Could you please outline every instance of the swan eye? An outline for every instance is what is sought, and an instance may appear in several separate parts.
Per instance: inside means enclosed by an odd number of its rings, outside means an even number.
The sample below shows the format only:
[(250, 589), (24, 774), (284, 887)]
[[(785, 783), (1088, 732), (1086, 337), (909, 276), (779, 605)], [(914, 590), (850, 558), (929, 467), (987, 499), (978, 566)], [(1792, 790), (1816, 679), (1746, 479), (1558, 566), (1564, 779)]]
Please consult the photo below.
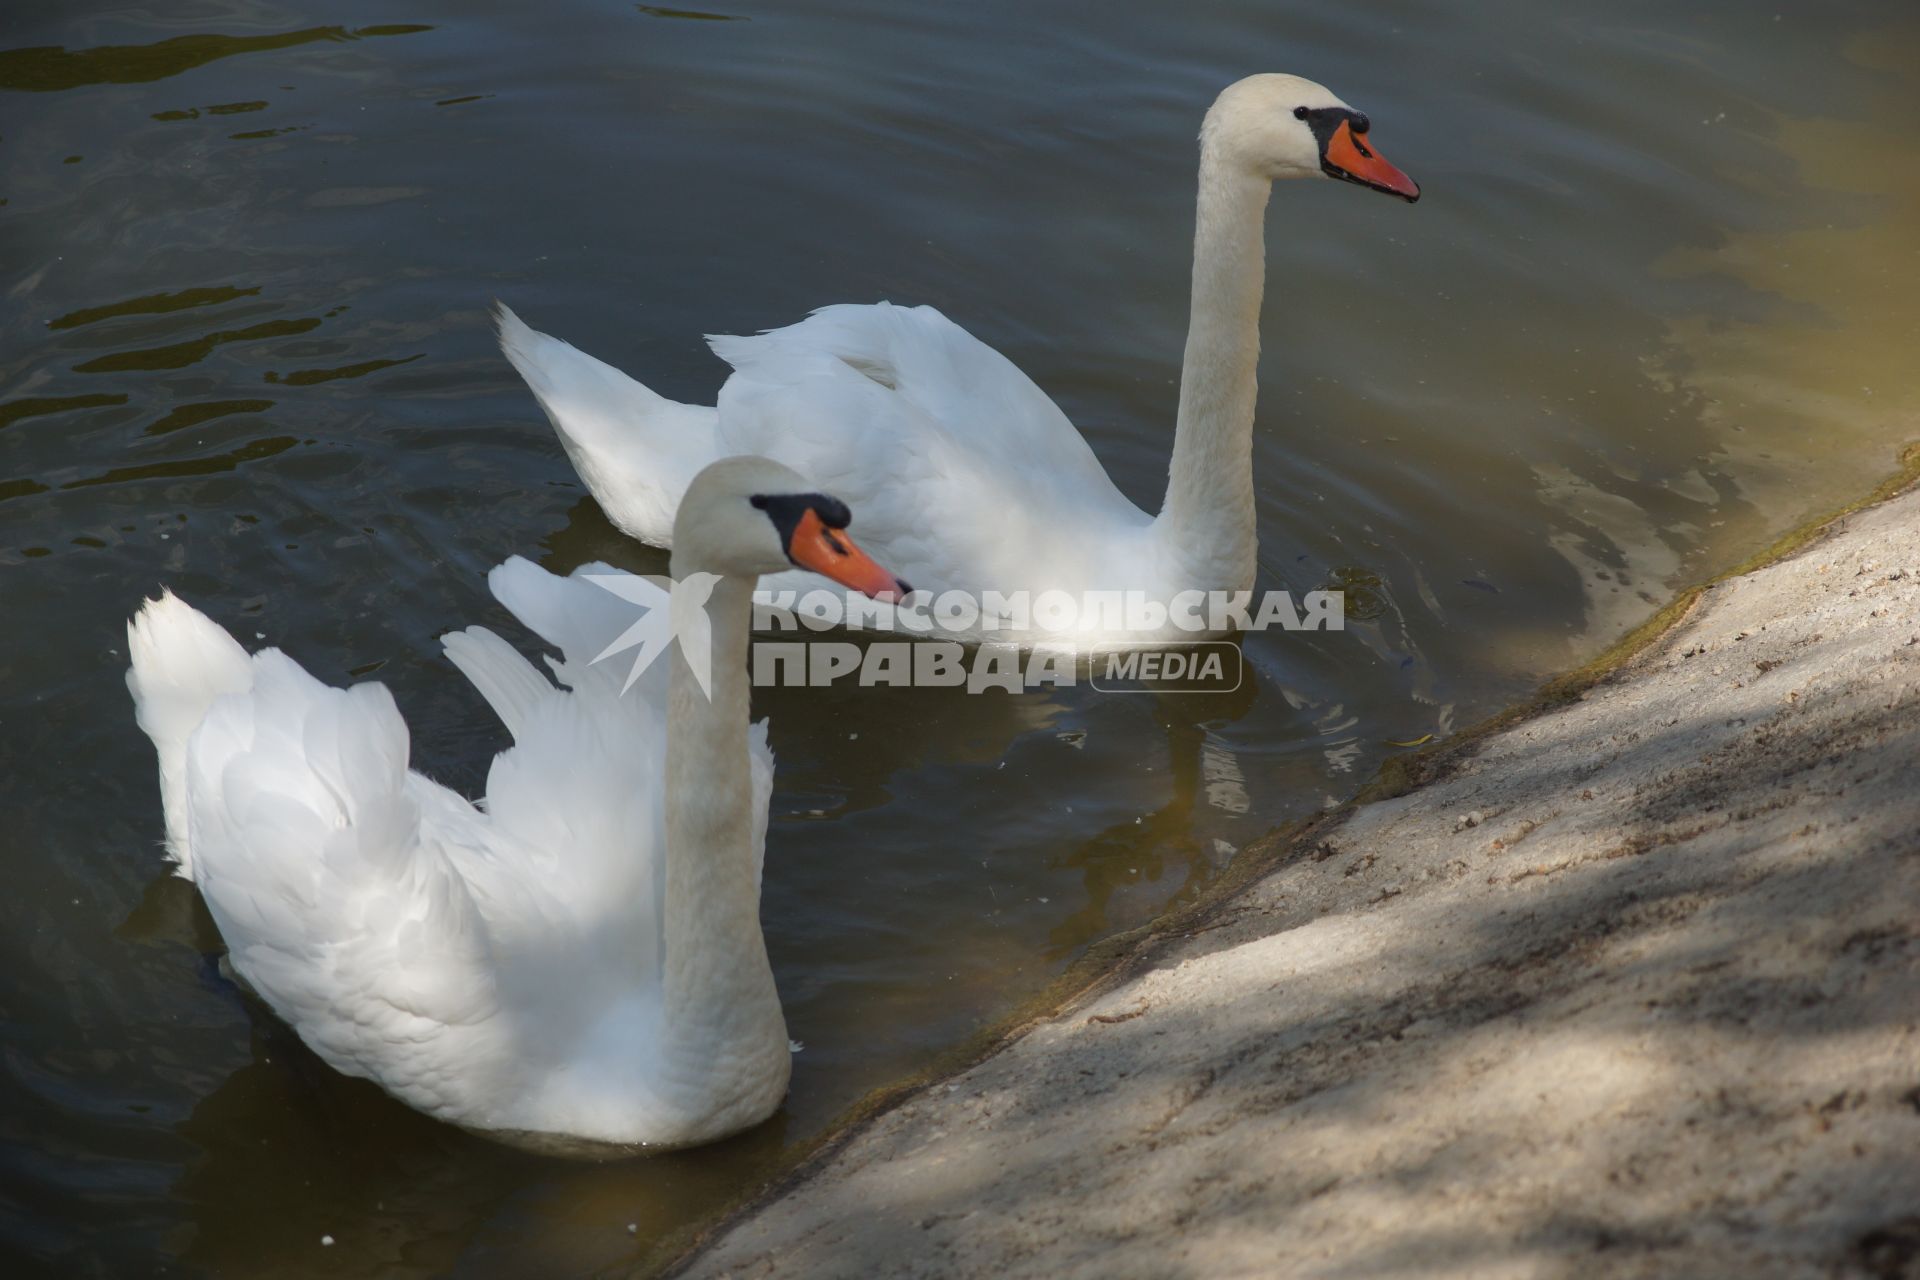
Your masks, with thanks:
[(810, 516), (815, 523), (809, 528), (818, 532), (822, 541), (842, 557), (851, 553), (842, 539), (834, 536), (851, 522), (851, 513), (844, 503), (829, 496), (817, 493), (795, 494), (756, 494), (749, 497), (750, 504), (768, 515), (790, 557), (797, 535)]
[(1295, 107), (1293, 114), (1296, 119), (1306, 120), (1310, 113), (1308, 108), (1303, 105)]

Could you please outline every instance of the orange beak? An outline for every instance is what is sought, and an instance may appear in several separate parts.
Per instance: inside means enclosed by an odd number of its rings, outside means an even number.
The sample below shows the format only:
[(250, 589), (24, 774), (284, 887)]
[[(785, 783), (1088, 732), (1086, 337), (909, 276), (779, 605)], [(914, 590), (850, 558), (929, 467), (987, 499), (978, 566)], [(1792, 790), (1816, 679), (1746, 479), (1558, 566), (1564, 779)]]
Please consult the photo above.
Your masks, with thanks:
[(1366, 134), (1354, 134), (1349, 121), (1342, 121), (1328, 139), (1323, 151), (1323, 168), (1329, 175), (1402, 197), (1411, 203), (1417, 201), (1420, 195), (1419, 187), (1406, 174), (1373, 151)]
[(844, 530), (827, 527), (816, 511), (808, 508), (797, 523), (787, 548), (789, 558), (797, 565), (882, 601), (898, 601), (912, 592), (909, 585), (883, 568), (853, 543)]

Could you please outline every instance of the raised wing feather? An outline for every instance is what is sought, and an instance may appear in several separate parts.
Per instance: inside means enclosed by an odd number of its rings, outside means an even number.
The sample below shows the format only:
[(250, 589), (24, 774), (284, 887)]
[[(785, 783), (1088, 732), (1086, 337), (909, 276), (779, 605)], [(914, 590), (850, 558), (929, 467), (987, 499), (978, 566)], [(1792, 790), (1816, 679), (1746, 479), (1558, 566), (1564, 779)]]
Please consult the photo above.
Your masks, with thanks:
[[(483, 834), (471, 807), (408, 772), (407, 730), (384, 687), (372, 683), (341, 691), (324, 686), (275, 649), (254, 656), (252, 689), (218, 699), (188, 745), (187, 773), (197, 881), (230, 951), (233, 966), (329, 1063), (350, 1074), (372, 1077), (399, 1097), (432, 1114), (457, 1112), (489, 1084), (486, 1071), (460, 1072), (457, 1060), (471, 1056), (507, 1061), (491, 1044), (510, 1033), (503, 1015), (488, 927), (448, 846)], [(427, 810), (441, 819), (439, 832), (423, 829)]]
[[(1004, 590), (1085, 579), (1085, 564), (1111, 562), (1114, 524), (1145, 529), (1150, 520), (1115, 489), (1091, 449), (1055, 404), (1011, 362), (932, 308), (883, 305), (825, 307), (801, 323), (754, 337), (709, 340), (736, 369), (719, 394), (720, 451), (765, 455), (786, 463), (849, 504), (857, 514), (856, 537), (896, 573), (919, 585)], [(800, 587), (802, 580), (783, 574), (773, 588)]]

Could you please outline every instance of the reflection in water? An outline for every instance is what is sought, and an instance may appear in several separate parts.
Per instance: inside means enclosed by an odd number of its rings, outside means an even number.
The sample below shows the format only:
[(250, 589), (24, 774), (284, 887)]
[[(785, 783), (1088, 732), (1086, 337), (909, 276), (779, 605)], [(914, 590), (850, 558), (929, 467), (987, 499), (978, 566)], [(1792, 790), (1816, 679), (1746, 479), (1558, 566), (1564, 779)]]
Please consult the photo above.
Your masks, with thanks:
[(1850, 38), (1845, 57), (1864, 72), (1857, 119), (1827, 115), (1839, 104), (1825, 101), (1809, 112), (1751, 109), (1743, 127), (1715, 119), (1714, 127), (1767, 136), (1792, 165), (1798, 181), (1780, 174), (1778, 163), (1731, 172), (1728, 178), (1774, 199), (1798, 188), (1812, 191), (1827, 211), (1816, 225), (1766, 223), (1731, 232), (1710, 248), (1677, 249), (1659, 264), (1664, 273), (1722, 293), (1737, 289), (1745, 305), (1689, 312), (1669, 321), (1669, 349), (1652, 363), (1652, 373), (1715, 429), (1715, 461), (1701, 469), (1699, 498), (1708, 505), (1734, 489), (1751, 505), (1708, 538), (1721, 560), (1788, 522), (1830, 509), (1883, 474), (1889, 443), (1920, 437), (1920, 314), (1916, 314), (1913, 281), (1920, 264), (1911, 230), (1920, 204), (1920, 150), (1888, 142), (1920, 133), (1920, 100), (1911, 91), (1910, 75), (1920, 56), (1920, 28), (1908, 26)]
[(65, 482), (62, 488), (73, 489), (99, 485), (112, 485), (141, 480), (208, 475), (235, 470), (243, 464), (275, 456), (295, 447), (298, 442), (295, 438), (282, 436), (255, 440), (224, 453), (209, 456), (150, 462), (136, 466), (116, 468), (100, 474)]
[[(171, 1188), (192, 1226), (177, 1242), (182, 1260), (217, 1274), (303, 1275), (323, 1264), (348, 1274), (418, 1276), (442, 1274), (457, 1261), (471, 1229), (462, 1216), (437, 1207), (502, 1197), (511, 1184), (510, 1157), (469, 1150), (478, 1141), (420, 1117), (366, 1082), (346, 1079), (320, 1062), (272, 1015), (246, 1002), (253, 1058), (198, 1103), (177, 1131), (200, 1152)], [(289, 1154), (316, 1150), (333, 1153), (322, 1171)]]
[[(1669, 591), (1876, 475), (1920, 415), (1909, 270), (1920, 249), (1920, 155), (1896, 143), (1920, 132), (1920, 34), (1853, 0), (1773, 16), (1736, 0), (1689, 0), (1645, 12), (1574, 0), (1546, 20), (1521, 0), (1379, 8), (1265, 0), (1109, 7), (1096, 25), (1069, 7), (737, 1), (723, 13), (611, 4), (423, 0), (405, 15), (350, 0), (351, 14), (212, 0), (187, 13), (97, 4), (18, 19), (3, 53), (0, 584), (16, 626), (0, 637), (1, 788), (19, 851), (0, 908), (0, 1073), (21, 1105), (0, 1137), (0, 1247), (74, 1273), (129, 1274), (174, 1261), (213, 1274), (589, 1274), (641, 1260), (672, 1227), (722, 1201), (866, 1089), (916, 1068), (1041, 984), (1087, 942), (1195, 891), (1269, 826), (1342, 799), (1386, 756), (1470, 722), (1595, 649)], [(122, 688), (126, 613), (164, 581), (257, 644), (280, 644), (324, 680), (383, 679), (408, 717), (418, 767), (472, 795), (505, 737), (435, 639), (477, 621), (533, 647), (484, 593), (484, 572), (510, 553), (663, 573), (667, 558), (618, 536), (588, 499), (487, 329), (497, 294), (680, 399), (710, 402), (724, 371), (693, 334), (760, 330), (833, 300), (931, 302), (1013, 359), (1062, 403), (1128, 496), (1152, 504), (1163, 490), (1188, 287), (1195, 121), (1222, 83), (1280, 60), (1365, 105), (1430, 192), (1411, 218), (1329, 184), (1296, 184), (1274, 199), (1256, 464), (1264, 589), (1346, 591), (1348, 630), (1244, 636), (1245, 684), (1232, 694), (761, 689), (779, 760), (763, 914), (797, 1054), (792, 1095), (778, 1120), (719, 1148), (598, 1167), (545, 1162), (421, 1121), (364, 1084), (329, 1073), (217, 972), (218, 941), (194, 892), (161, 870), (153, 765)]]
[(0, 50), (0, 89), (35, 92), (56, 92), (92, 85), (148, 82), (179, 75), (216, 60), (243, 54), (284, 49), (319, 41), (342, 41), (431, 31), (431, 26), (403, 24), (362, 27), (354, 30), (332, 25), (262, 36), (185, 35), (145, 45), (107, 46), (78, 50), (50, 47)]
[(174, 370), (200, 362), (222, 344), (293, 336), (317, 329), (322, 322), (314, 317), (296, 320), (271, 321), (234, 330), (216, 331), (191, 340), (156, 348), (118, 351), (74, 366), (74, 371), (82, 373)]
[(1080, 873), (1084, 904), (1049, 930), (1048, 957), (1062, 963), (1105, 934), (1141, 924), (1165, 908), (1190, 900), (1226, 861), (1234, 846), (1209, 833), (1210, 824), (1195, 808), (1203, 803), (1229, 816), (1244, 814), (1248, 803), (1234, 754), (1220, 743), (1210, 743), (1203, 725), (1187, 715), (1181, 695), (1160, 695), (1156, 715), (1166, 734), (1166, 765), (1149, 767), (1148, 773), (1164, 767), (1166, 796), (1158, 808), (1106, 828), (1063, 856), (1060, 865)]
[(272, 409), (274, 402), (269, 400), (228, 400), (178, 405), (145, 429), (145, 435), (160, 435), (201, 425), (218, 418), (243, 413), (259, 413)]
[(46, 327), (51, 330), (69, 329), (118, 317), (163, 314), (195, 307), (214, 305), (258, 295), (259, 287), (245, 288), (219, 286), (150, 294), (99, 306), (84, 307), (48, 321)]
[(641, 13), (653, 17), (673, 19), (712, 21), (746, 21), (743, 16), (732, 15), (684, 9), (667, 8), (645, 5), (635, 5), (636, 9)]
[(368, 360), (334, 369), (317, 369), (293, 371), (283, 374), (277, 371), (267, 371), (264, 381), (291, 386), (307, 386), (330, 381), (362, 377), (384, 369), (402, 366), (422, 358), (425, 353), (418, 353), (405, 357)]
[[(270, 105), (264, 99), (247, 102), (209, 105), (204, 109), (207, 115), (243, 114), (266, 109)], [(186, 108), (153, 113), (150, 118), (159, 121), (200, 119), (202, 108)]]
[[(24, 497), (47, 492), (49, 487), (27, 479), (15, 479), (0, 482), (0, 500), (16, 497)], [(30, 550), (23, 548), (23, 554)]]
[[(592, 1275), (641, 1260), (648, 1245), (678, 1226), (678, 1199), (663, 1200), (654, 1190), (661, 1179), (703, 1196), (720, 1196), (763, 1171), (786, 1138), (784, 1118), (694, 1154), (670, 1153), (643, 1161), (575, 1165), (521, 1153), (420, 1116), (364, 1081), (345, 1078), (318, 1060), (270, 1010), (227, 989), (250, 1025), (250, 1062), (227, 1076), (176, 1129), (199, 1153), (169, 1190), (192, 1224), (178, 1239), (181, 1260), (215, 1274), (296, 1276), (314, 1273), (378, 1276), (440, 1276), (457, 1267), (464, 1275)], [(493, 1225), (478, 1230), (474, 1207), (483, 1206)], [(324, 1172), (300, 1153), (326, 1153)]]
[(90, 393), (80, 395), (57, 397), (27, 397), (0, 404), (0, 429), (30, 417), (88, 408), (123, 404), (128, 401), (125, 394)]

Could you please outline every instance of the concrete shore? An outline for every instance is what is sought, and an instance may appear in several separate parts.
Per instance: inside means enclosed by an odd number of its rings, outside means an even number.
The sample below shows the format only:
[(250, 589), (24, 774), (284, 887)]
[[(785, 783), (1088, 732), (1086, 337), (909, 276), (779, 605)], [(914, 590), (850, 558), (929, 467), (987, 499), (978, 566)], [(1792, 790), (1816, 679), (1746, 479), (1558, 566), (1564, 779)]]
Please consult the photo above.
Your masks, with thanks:
[(707, 1277), (1692, 1276), (1920, 1276), (1920, 492), (1850, 514), (1786, 560), (1710, 588), (1654, 643), (1579, 694), (1431, 759), (1405, 794), (1355, 806), (1284, 843), (1272, 868), (1230, 896), (1145, 938), (1115, 974), (966, 1070), (930, 1085), (857, 1129), (706, 1243), (678, 1274)]

